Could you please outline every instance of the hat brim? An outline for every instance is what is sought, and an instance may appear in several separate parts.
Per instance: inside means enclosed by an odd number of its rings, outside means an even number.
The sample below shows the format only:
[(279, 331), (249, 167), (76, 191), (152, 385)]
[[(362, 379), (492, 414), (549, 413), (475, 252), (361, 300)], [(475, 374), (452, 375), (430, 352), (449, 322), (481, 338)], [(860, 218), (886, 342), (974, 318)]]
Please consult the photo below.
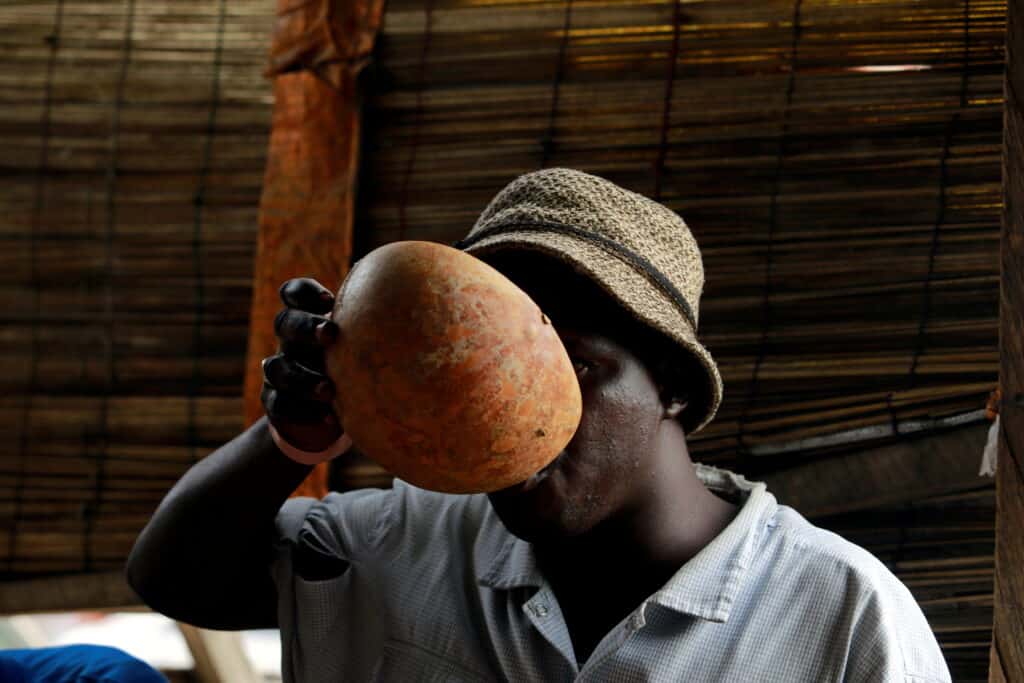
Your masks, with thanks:
[(691, 388), (690, 403), (685, 414), (690, 434), (699, 431), (713, 419), (722, 400), (723, 386), (720, 373), (711, 355), (698, 340), (690, 323), (662, 290), (653, 284), (648, 276), (601, 247), (566, 234), (551, 232), (508, 232), (488, 236), (466, 248), (465, 252), (481, 257), (500, 251), (515, 249), (537, 251), (565, 262), (571, 267), (596, 283), (631, 316), (662, 334), (695, 359), (704, 372), (702, 386)]

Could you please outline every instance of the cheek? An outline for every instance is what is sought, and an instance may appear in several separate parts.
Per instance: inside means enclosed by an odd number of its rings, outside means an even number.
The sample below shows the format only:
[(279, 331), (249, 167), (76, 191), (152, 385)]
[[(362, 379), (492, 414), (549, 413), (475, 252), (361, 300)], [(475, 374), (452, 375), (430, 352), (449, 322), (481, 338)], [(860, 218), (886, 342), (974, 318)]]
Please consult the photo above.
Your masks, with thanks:
[(654, 445), (662, 409), (656, 393), (638, 392), (635, 387), (620, 382), (584, 392), (582, 420), (572, 447), (598, 471), (590, 473), (603, 481), (603, 490), (629, 484), (629, 478), (624, 479), (621, 475), (634, 472), (642, 467)]

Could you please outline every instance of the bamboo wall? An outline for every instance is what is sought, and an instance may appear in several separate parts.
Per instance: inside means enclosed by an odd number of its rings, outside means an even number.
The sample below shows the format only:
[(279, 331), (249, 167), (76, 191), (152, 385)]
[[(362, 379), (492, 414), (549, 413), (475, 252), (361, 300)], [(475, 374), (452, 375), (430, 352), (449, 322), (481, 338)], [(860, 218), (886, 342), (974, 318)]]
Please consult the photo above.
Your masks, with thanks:
[(3, 577), (117, 569), (156, 502), (189, 464), (239, 431), (242, 423), (240, 391), (259, 200), (271, 106), (268, 84), (262, 76), (273, 11), (263, 0), (204, 2), (193, 0), (30, 1), (0, 4), (0, 145), (0, 310), (4, 351), (0, 359), (0, 429), (5, 435), (0, 457), (0, 571)]
[[(723, 370), (727, 396), (718, 420), (691, 441), (697, 458), (758, 475), (834, 453), (756, 456), (756, 447), (854, 428), (949, 416), (981, 408), (996, 382), (1004, 2), (993, 0), (710, 2), (599, 0), (389, 0), (375, 60), (364, 74), (364, 157), (356, 224), (357, 253), (398, 238), (452, 241), (462, 236), (493, 194), (516, 174), (553, 165), (577, 166), (659, 199), (682, 213), (703, 247), (707, 277), (701, 336)], [(260, 188), (270, 119), (270, 85), (262, 78), (274, 4), (267, 1), (43, 0), (0, 4), (0, 43), (8, 67), (0, 72), (0, 296), (4, 350), (0, 359), (0, 423), (8, 437), (0, 452), (0, 578), (115, 570), (162, 494), (190, 463), (237, 433)], [(992, 488), (976, 487), (820, 521), (878, 553), (915, 591), (939, 635), (956, 680), (984, 680), (991, 623)], [(334, 479), (344, 486), (384, 483), (387, 478), (371, 464), (349, 463)]]

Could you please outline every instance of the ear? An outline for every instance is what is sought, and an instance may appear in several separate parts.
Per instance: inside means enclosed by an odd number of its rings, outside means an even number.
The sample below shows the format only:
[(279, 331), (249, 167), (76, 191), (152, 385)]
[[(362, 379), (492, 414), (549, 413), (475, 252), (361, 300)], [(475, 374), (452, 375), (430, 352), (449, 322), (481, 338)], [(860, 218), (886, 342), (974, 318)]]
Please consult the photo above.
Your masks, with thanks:
[(684, 398), (670, 398), (664, 402), (665, 408), (663, 415), (664, 418), (669, 419), (676, 419), (685, 410), (688, 405), (688, 401)]

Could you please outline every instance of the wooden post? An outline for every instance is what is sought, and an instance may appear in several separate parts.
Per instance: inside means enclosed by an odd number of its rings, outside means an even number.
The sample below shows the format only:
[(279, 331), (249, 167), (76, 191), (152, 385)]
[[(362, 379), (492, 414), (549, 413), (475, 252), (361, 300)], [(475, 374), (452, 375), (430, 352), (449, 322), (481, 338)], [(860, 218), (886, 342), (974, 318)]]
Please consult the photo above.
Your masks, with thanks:
[(1024, 99), (1024, 7), (1024, 0), (1009, 0), (1007, 22), (1003, 170), (1003, 222), (1001, 248), (1000, 354), (1001, 358), (1001, 424), (997, 472), (996, 561), (993, 642), (991, 657), (990, 681), (1024, 681)]
[(254, 669), (243, 647), (242, 634), (236, 632), (207, 630), (179, 622), (178, 626), (194, 659), (195, 677), (199, 683), (260, 683), (261, 678)]
[[(274, 77), (274, 108), (271, 137), (260, 206), (260, 227), (255, 269), (245, 383), (245, 411), (248, 424), (262, 416), (260, 360), (276, 352), (273, 318), (281, 305), (277, 290), (286, 279), (302, 276), (314, 277), (333, 290), (341, 284), (351, 259), (355, 184), (358, 165), (360, 122), (356, 78), (369, 58), (381, 20), (383, 0), (278, 0), (278, 18), (271, 53), (270, 75)], [(319, 496), (326, 493), (327, 468), (322, 464), (296, 493)]]

